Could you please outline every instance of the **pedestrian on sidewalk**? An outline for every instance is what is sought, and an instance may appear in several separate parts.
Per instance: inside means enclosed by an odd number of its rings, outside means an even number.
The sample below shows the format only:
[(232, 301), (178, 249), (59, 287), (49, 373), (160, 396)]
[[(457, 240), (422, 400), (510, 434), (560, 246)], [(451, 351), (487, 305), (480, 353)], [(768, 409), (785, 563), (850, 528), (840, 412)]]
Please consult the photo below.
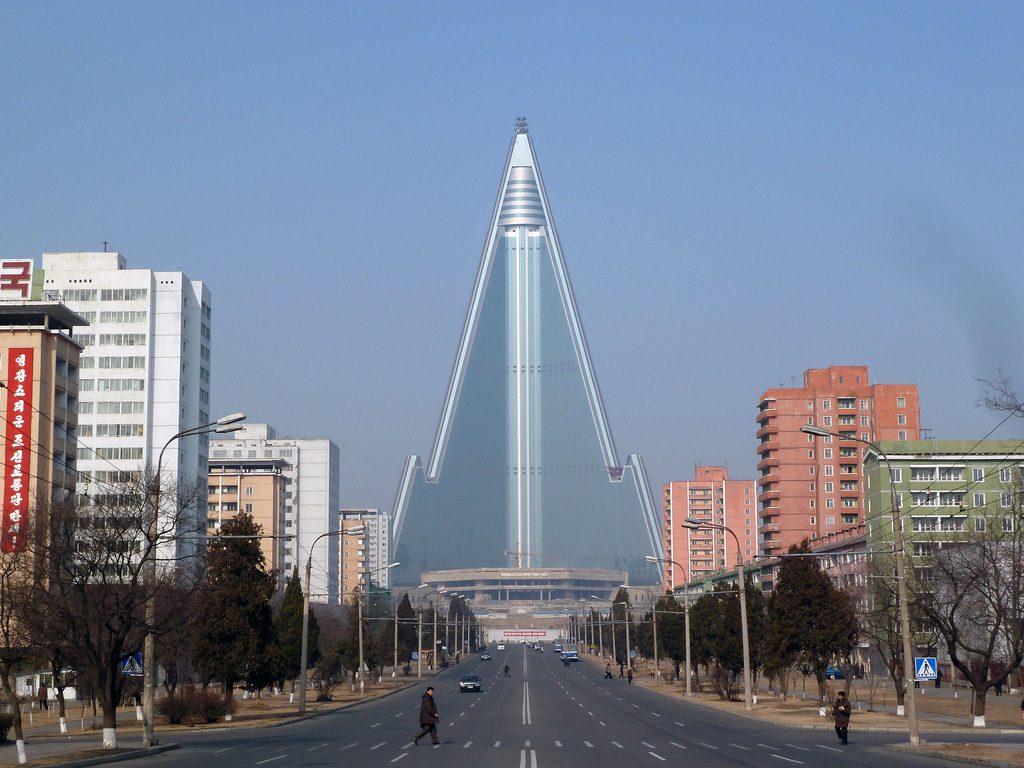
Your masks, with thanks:
[(618, 678), (623, 680), (624, 676), (624, 666), (625, 668), (624, 662), (620, 660), (618, 663), (619, 665), (619, 673)]
[(632, 666), (630, 666), (627, 670), (627, 676), (628, 684), (632, 684), (633, 682), (634, 675)]
[(418, 744), (419, 739), (429, 734), (433, 744), (440, 744), (437, 734), (437, 724), (439, 721), (438, 711), (433, 697), (434, 689), (431, 685), (426, 690), (421, 699), (420, 716), (420, 725), (422, 730), (414, 739), (414, 744)]
[(39, 710), (48, 710), (48, 690), (45, 684), (41, 683), (38, 689)]
[(847, 698), (846, 690), (840, 690), (833, 706), (833, 715), (835, 723), (835, 730), (841, 744), (846, 745), (848, 740), (848, 730), (852, 709), (851, 705)]

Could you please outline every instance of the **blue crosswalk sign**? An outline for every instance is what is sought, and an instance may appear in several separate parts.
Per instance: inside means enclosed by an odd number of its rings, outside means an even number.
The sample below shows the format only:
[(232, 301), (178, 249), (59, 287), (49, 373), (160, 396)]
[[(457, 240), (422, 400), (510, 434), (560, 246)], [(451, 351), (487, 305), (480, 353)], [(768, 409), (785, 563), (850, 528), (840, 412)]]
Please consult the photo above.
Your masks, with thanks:
[(122, 674), (129, 676), (140, 676), (143, 674), (142, 663), (142, 652), (138, 652), (121, 658), (120, 666)]
[(936, 657), (915, 657), (915, 680), (923, 681), (924, 680), (935, 680), (937, 677), (937, 661)]

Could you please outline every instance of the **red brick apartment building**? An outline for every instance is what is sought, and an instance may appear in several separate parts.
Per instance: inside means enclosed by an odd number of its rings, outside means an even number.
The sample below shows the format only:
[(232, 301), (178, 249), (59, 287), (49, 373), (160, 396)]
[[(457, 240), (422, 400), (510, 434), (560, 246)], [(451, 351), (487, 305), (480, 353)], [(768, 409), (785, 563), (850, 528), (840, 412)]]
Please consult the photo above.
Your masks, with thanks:
[[(760, 397), (757, 416), (759, 529), (761, 554), (768, 556), (780, 555), (805, 538), (816, 539), (864, 522), (863, 456), (867, 447), (849, 437), (867, 440), (916, 440), (920, 438), (920, 410), (917, 384), (869, 384), (868, 366), (833, 366), (826, 369), (810, 369), (805, 372), (803, 387), (769, 389)], [(799, 432), (803, 424), (814, 424), (834, 432), (841, 437), (816, 437)]]
[[(721, 466), (696, 466), (693, 481), (675, 481), (663, 485), (663, 538), (666, 582), (672, 588), (736, 564), (736, 540), (739, 542), (743, 561), (751, 560), (757, 555), (757, 506), (755, 480), (729, 480), (727, 468)], [(702, 528), (698, 530), (689, 530), (681, 525), (689, 517), (725, 526), (737, 536), (735, 541), (731, 535), (722, 529)]]

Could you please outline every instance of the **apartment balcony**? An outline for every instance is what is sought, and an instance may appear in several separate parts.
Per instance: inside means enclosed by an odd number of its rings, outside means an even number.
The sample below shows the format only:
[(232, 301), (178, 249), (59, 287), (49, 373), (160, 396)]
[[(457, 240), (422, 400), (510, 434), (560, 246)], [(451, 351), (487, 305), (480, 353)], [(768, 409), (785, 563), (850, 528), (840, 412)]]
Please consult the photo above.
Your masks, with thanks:
[(777, 533), (781, 531), (781, 527), (779, 523), (775, 522), (761, 524), (757, 529), (759, 534), (772, 533)]
[(763, 442), (758, 445), (758, 449), (759, 453), (763, 453), (765, 451), (778, 451), (780, 447), (779, 441), (776, 437)]
[(756, 468), (759, 472), (771, 467), (778, 467), (780, 463), (779, 457), (773, 456), (772, 457), (764, 458), (756, 464)]
[(762, 502), (772, 500), (781, 500), (781, 491), (777, 488), (773, 487), (771, 488), (767, 488), (757, 496), (757, 501)]
[(755, 420), (761, 422), (767, 419), (776, 417), (778, 413), (777, 408), (777, 403), (773, 399), (768, 401), (763, 401), (759, 406), (759, 410)]
[(756, 433), (756, 437), (760, 439), (767, 435), (774, 435), (779, 433), (779, 429), (776, 421), (762, 424)]

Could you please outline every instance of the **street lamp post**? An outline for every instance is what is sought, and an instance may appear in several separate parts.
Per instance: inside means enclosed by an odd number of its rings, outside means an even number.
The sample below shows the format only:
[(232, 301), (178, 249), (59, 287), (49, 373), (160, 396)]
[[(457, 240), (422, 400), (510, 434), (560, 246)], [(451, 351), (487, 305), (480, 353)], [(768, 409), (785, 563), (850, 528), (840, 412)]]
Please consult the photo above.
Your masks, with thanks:
[(742, 553), (737, 535), (729, 528), (723, 525), (693, 518), (687, 518), (682, 525), (691, 530), (708, 527), (728, 532), (733, 538), (736, 544), (737, 572), (738, 587), (741, 616), (741, 626), (744, 672), (744, 682), (745, 710), (752, 710), (751, 674), (749, 638), (746, 603), (745, 576), (742, 558)]
[[(362, 593), (357, 592), (356, 597), (357, 605), (359, 665), (358, 674), (360, 686), (360, 698), (365, 697), (364, 651), (363, 630), (362, 599)], [(367, 580), (367, 591), (371, 586), (373, 581), (369, 577), (374, 573), (396, 567), (401, 564), (399, 562), (394, 562), (366, 572)]]
[[(603, 634), (603, 617), (599, 611), (598, 633), (600, 646), (600, 653), (602, 660), (604, 657)], [(592, 594), (590, 596), (592, 599), (600, 601), (602, 599)]]
[[(615, 605), (625, 605), (625, 630), (626, 652), (626, 664), (628, 668), (632, 668), (630, 641), (630, 620), (629, 600), (613, 603), (613, 609)], [(613, 628), (613, 636), (614, 634), (614, 626)]]
[[(690, 633), (689, 592), (687, 584), (684, 593), (684, 615), (686, 670), (685, 678), (686, 694), (687, 696), (691, 695), (690, 642)], [(664, 558), (658, 558), (652, 555), (649, 555), (644, 558), (649, 562), (669, 563), (683, 570), (681, 566), (673, 560)]]
[[(433, 645), (431, 669), (436, 669), (436, 664), (435, 660), (437, 651), (437, 617), (436, 606), (432, 600), (431, 604), (433, 615), (433, 624), (432, 637)], [(420, 630), (418, 642), (419, 646), (419, 655), (417, 667), (417, 678), (422, 679), (422, 621), (420, 621)], [(433, 594), (441, 595), (447, 591), (447, 587), (442, 587), (432, 590), (420, 596), (420, 602), (421, 606), (424, 599)], [(426, 588), (428, 584), (421, 584), (419, 588)], [(417, 611), (418, 616), (422, 619), (421, 611)]]
[(899, 497), (896, 491), (894, 474), (889, 457), (873, 442), (859, 438), (854, 435), (842, 436), (824, 428), (809, 424), (801, 427), (800, 432), (819, 437), (836, 437), (841, 440), (850, 440), (866, 445), (877, 453), (886, 463), (890, 484), (890, 500), (893, 535), (893, 556), (894, 554), (902, 640), (905, 692), (905, 702), (908, 721), (910, 745), (915, 746), (921, 745), (916, 712), (916, 704), (913, 684), (915, 675), (909, 612), (909, 606), (905, 575), (905, 553), (901, 526)]
[(162, 460), (165, 451), (172, 443), (184, 437), (212, 433), (230, 433), (240, 428), (239, 423), (246, 418), (244, 413), (235, 413), (211, 422), (177, 432), (163, 446), (159, 454), (155, 473), (151, 480), (149, 492), (151, 509), (146, 534), (146, 546), (143, 565), (143, 576), (147, 591), (145, 618), (146, 626), (143, 649), (143, 747), (151, 747), (157, 744), (154, 725), (156, 678), (156, 659), (154, 626), (156, 622), (156, 593), (157, 571), (156, 559), (159, 534), (159, 524)]
[(360, 536), (365, 535), (366, 527), (362, 525), (346, 529), (342, 528), (336, 531), (328, 531), (316, 537), (310, 547), (310, 552), (306, 563), (303, 596), (303, 609), (300, 660), (299, 697), (298, 714), (304, 714), (306, 710), (308, 678), (308, 641), (311, 573), (313, 552), (318, 541), (323, 538), (337, 535)]

